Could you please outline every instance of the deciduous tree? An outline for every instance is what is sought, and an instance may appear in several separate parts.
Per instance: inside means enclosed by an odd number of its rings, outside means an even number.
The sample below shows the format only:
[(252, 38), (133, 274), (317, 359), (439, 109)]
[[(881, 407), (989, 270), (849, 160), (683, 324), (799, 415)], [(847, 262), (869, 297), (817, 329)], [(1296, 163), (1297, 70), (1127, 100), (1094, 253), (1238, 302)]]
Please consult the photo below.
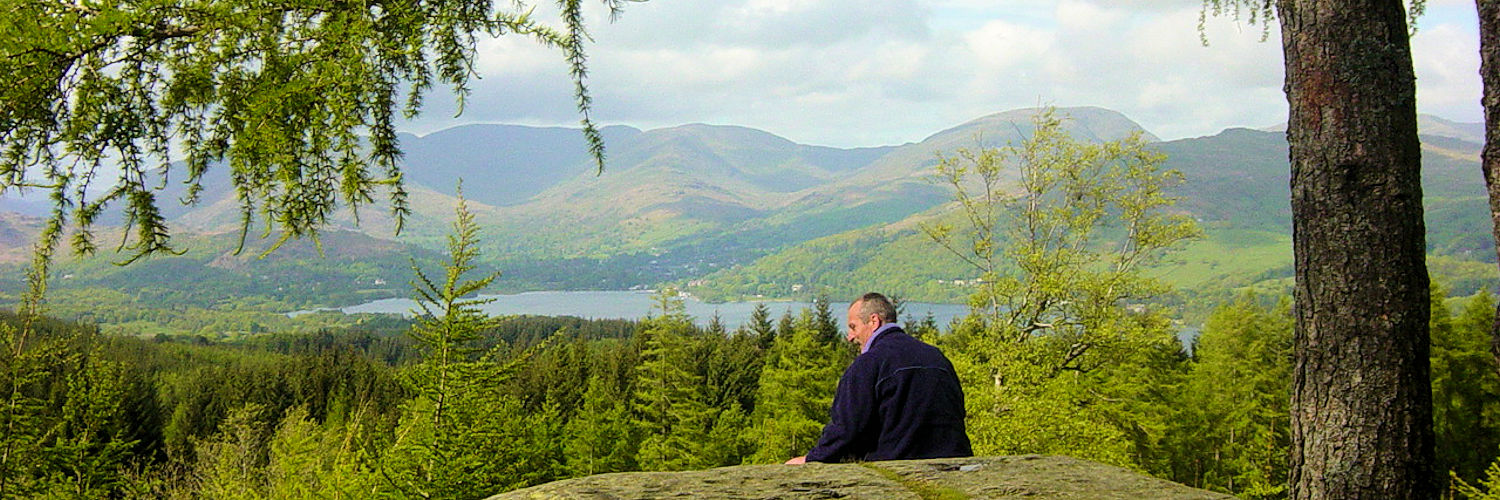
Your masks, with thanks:
[[(582, 21), (582, 0), (560, 0), (561, 28), (539, 23), (527, 2), (510, 2), (498, 7), (491, 0), (389, 1), (346, 3), (300, 0), (262, 4), (216, 0), (141, 0), (71, 3), (46, 0), (16, 0), (0, 8), (0, 74), (15, 76), (0, 92), (0, 194), (31, 187), (48, 191), (54, 209), (37, 252), (49, 256), (67, 226), (76, 228), (72, 248), (85, 252), (96, 248), (90, 228), (108, 205), (122, 205), (129, 231), (119, 247), (129, 252), (128, 260), (169, 249), (169, 229), (157, 198), (167, 183), (185, 184), (184, 202), (197, 201), (210, 168), (227, 168), (246, 230), (254, 218), (285, 238), (312, 235), (340, 204), (358, 208), (383, 192), (398, 223), (408, 211), (397, 160), (401, 157), (394, 127), (397, 116), (415, 116), (432, 86), (447, 85), (462, 100), (468, 94), (479, 37), (520, 36), (557, 49), (570, 65), (586, 137), (602, 169), (603, 143), (588, 114), (590, 99), (584, 88), (586, 31)], [(603, 0), (614, 10), (625, 0)]]
[(986, 324), (975, 344), (986, 349), (1010, 350), (1012, 346), (1025, 346), (1026, 356), (1050, 376), (1066, 370), (1085, 371), (1110, 358), (1112, 351), (1129, 350), (1144, 337), (1132, 334), (1129, 303), (1149, 301), (1167, 290), (1164, 284), (1141, 271), (1176, 245), (1200, 234), (1192, 219), (1167, 211), (1176, 201), (1166, 191), (1181, 183), (1181, 173), (1160, 168), (1164, 156), (1147, 148), (1139, 135), (1105, 144), (1088, 144), (1071, 138), (1062, 128), (1062, 119), (1049, 110), (1038, 113), (1028, 139), (1002, 149), (960, 150), (953, 156), (943, 156), (937, 168), (939, 181), (954, 188), (962, 225), (925, 224), (921, 227), (931, 239), (972, 266), (981, 285), (969, 304)]

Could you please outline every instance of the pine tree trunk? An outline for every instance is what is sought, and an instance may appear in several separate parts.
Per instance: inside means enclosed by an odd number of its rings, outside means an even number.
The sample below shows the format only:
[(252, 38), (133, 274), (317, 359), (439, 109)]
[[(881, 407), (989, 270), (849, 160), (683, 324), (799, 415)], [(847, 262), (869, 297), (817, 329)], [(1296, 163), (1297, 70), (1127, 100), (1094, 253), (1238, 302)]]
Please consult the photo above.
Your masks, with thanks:
[(1400, 0), (1278, 0), (1286, 67), (1296, 281), (1295, 368), (1291, 401), (1292, 449), (1290, 487), (1293, 499), (1382, 499), (1437, 498), (1438, 488), (1431, 464), (1434, 458), (1428, 359), (1429, 304), (1413, 69), (1404, 8)]
[[(1488, 192), (1496, 246), (1497, 257), (1500, 257), (1500, 0), (1476, 0), (1479, 15), (1480, 33), (1481, 75), (1484, 89), (1482, 100), (1485, 113), (1485, 144), (1482, 156), (1482, 168)], [(1496, 319), (1491, 332), (1491, 352), (1495, 359), (1495, 368), (1500, 371), (1500, 304), (1497, 304)]]

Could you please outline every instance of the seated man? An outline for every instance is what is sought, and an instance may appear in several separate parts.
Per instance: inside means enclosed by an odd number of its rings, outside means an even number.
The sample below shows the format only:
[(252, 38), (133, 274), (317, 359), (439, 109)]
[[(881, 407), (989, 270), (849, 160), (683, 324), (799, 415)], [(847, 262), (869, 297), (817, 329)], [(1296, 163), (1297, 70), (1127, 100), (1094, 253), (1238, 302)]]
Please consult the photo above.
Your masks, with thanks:
[(805, 456), (792, 459), (786, 463), (891, 460), (972, 456), (971, 446), (964, 427), (965, 408), (962, 391), (953, 366), (939, 350), (912, 337), (896, 324), (896, 312), (890, 300), (878, 293), (867, 293), (849, 307), (847, 340), (861, 344), (861, 353), (846, 370), (840, 379), (831, 409), (831, 418), (813, 449)]

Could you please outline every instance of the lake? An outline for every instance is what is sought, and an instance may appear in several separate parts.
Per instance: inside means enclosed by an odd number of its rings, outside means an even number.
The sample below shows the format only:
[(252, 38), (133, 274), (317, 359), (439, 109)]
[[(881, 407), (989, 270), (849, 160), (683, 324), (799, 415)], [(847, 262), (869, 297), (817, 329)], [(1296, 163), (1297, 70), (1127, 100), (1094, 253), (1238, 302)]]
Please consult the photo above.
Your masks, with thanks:
[[(573, 316), (592, 319), (641, 319), (651, 312), (653, 291), (540, 291), (506, 295), (480, 295), (495, 300), (481, 309), (491, 315)], [(686, 311), (701, 326), (706, 326), (716, 313), (727, 330), (733, 330), (747, 323), (756, 304), (766, 304), (774, 323), (789, 310), (794, 316), (813, 303), (790, 301), (758, 301), (707, 303), (692, 297), (684, 297)], [(900, 319), (902, 324), (920, 320), (931, 314), (940, 328), (945, 330), (952, 319), (967, 315), (967, 305), (912, 302), (906, 302)], [(417, 303), (409, 299), (392, 298), (336, 309), (347, 314), (364, 313), (380, 313), (410, 315)], [(1184, 346), (1189, 346), (1200, 330), (1196, 327), (1179, 325), (1176, 335)], [(843, 325), (848, 302), (834, 302), (832, 306), (836, 323)], [(294, 316), (314, 311), (297, 311), (288, 315)]]
[[(507, 295), (481, 295), (495, 300), (481, 309), (491, 315), (573, 316), (594, 319), (640, 319), (653, 312), (651, 299), (654, 293), (649, 291), (541, 291)], [(756, 304), (765, 304), (774, 322), (787, 312), (798, 315), (803, 308), (812, 306), (811, 302), (779, 301), (759, 301), (708, 303), (689, 297), (684, 297), (687, 312), (699, 325), (706, 325), (716, 313), (726, 328), (732, 330), (748, 322)], [(905, 302), (902, 323), (925, 318), (930, 312), (939, 326), (945, 326), (954, 318), (964, 316), (969, 311), (966, 305)], [(336, 309), (347, 314), (364, 313), (388, 313), (410, 315), (417, 303), (409, 299), (392, 298)], [(847, 302), (834, 302), (832, 306), (837, 324), (843, 325)], [(297, 311), (290, 315), (304, 314), (313, 311)]]

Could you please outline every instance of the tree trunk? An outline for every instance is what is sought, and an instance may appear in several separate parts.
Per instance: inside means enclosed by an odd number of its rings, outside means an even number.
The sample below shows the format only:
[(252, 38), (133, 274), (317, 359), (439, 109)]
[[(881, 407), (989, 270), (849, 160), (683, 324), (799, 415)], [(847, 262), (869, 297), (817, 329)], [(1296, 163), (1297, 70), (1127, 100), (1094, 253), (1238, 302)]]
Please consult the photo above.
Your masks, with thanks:
[(1292, 447), (1290, 489), (1294, 499), (1379, 499), (1436, 498), (1439, 492), (1431, 464), (1434, 458), (1429, 371), (1429, 304), (1413, 69), (1404, 8), (1400, 0), (1278, 0), (1286, 67), (1296, 281), (1295, 368), (1291, 400)]
[[(1481, 74), (1483, 85), (1482, 101), (1485, 115), (1485, 144), (1482, 155), (1482, 168), (1487, 188), (1493, 224), (1493, 231), (1497, 244), (1496, 248), (1497, 258), (1500, 258), (1500, 0), (1476, 0), (1479, 16), (1480, 34)], [(1491, 333), (1491, 352), (1495, 359), (1495, 368), (1500, 371), (1500, 303), (1497, 303), (1497, 315)]]

